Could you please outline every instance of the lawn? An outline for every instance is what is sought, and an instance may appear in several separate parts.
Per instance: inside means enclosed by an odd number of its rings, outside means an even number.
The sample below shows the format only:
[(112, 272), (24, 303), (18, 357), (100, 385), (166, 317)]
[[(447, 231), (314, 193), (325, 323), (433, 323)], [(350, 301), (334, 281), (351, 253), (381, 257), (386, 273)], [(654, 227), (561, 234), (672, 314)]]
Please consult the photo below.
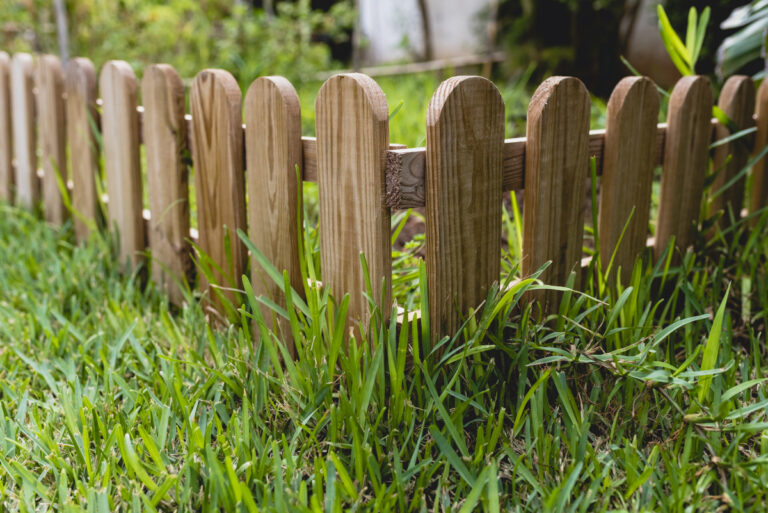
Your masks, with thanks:
[[(250, 294), (237, 322), (222, 328), (209, 327), (198, 301), (176, 310), (152, 285), (141, 287), (141, 273), (123, 274), (112, 256), (110, 241), (96, 238), (84, 246), (74, 246), (71, 226), (50, 227), (26, 211), (5, 205), (0, 206), (0, 473), (0, 502), (6, 509), (76, 511), (152, 510), (293, 511), (385, 510), (664, 511), (763, 510), (768, 492), (768, 412), (764, 334), (768, 303), (765, 270), (768, 214), (759, 215), (710, 240), (700, 237), (693, 251), (651, 264), (647, 256), (637, 262), (630, 284), (609, 286), (610, 280), (590, 266), (584, 293), (566, 292), (559, 313), (545, 319), (519, 301), (531, 281), (491, 294), (477, 315), (454, 339), (430, 341), (424, 317), (398, 330), (392, 323), (376, 323), (368, 341), (346, 345), (343, 335), (343, 301), (333, 302), (324, 291), (307, 287), (305, 303), (294, 297), (291, 324), (298, 357), (288, 359), (278, 334), (269, 333)], [(424, 288), (423, 267), (410, 258), (410, 284)], [(510, 252), (502, 280), (518, 275), (514, 252)], [(401, 304), (410, 286), (394, 287)], [(316, 247), (315, 233), (308, 229), (306, 247)], [(411, 304), (426, 311), (418, 294)]]

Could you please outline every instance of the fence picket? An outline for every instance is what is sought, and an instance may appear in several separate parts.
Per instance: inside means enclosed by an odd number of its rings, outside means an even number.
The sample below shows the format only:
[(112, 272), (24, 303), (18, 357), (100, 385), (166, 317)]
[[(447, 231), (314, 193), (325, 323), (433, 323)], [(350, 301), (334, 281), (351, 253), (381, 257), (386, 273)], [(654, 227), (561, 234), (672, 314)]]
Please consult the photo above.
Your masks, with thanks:
[[(614, 90), (607, 105), (605, 142), (604, 146), (598, 229), (602, 265), (605, 270), (616, 250), (611, 276), (616, 276), (619, 266), (622, 270), (622, 279), (625, 283), (631, 274), (635, 258), (645, 249), (647, 240), (657, 133), (656, 122), (659, 110), (659, 96), (654, 83), (645, 77), (628, 77), (621, 80)], [(623, 238), (620, 236), (627, 225)]]
[(190, 216), (188, 180), (188, 169), (184, 159), (187, 148), (187, 127), (185, 119), (185, 89), (180, 77), (171, 65), (155, 64), (146, 69), (141, 85), (144, 113), (142, 129), (147, 163), (147, 186), (151, 215), (148, 233), (149, 244), (152, 254), (152, 275), (155, 282), (168, 293), (170, 300), (177, 305), (182, 304), (184, 297), (181, 286), (190, 275), (192, 268), (189, 240)]
[(66, 131), (69, 144), (69, 174), (73, 184), (71, 199), (76, 239), (81, 242), (88, 238), (91, 230), (96, 228), (97, 223), (101, 221), (101, 209), (97, 194), (96, 180), (99, 176), (99, 145), (95, 128), (98, 124), (99, 116), (96, 107), (96, 76), (93, 64), (89, 59), (78, 57), (68, 61), (65, 67), (66, 116)]
[[(247, 265), (247, 253), (236, 232), (237, 228), (246, 231), (245, 193), (244, 188), (242, 119), (241, 112), (241, 92), (235, 79), (227, 71), (211, 69), (199, 72), (192, 83), (190, 102), (192, 119), (192, 151), (194, 164), (200, 250), (208, 255), (218, 269), (212, 269), (215, 285), (229, 288), (238, 287)], [(201, 275), (200, 282), (202, 289), (208, 291), (214, 306), (221, 310), (223, 306), (219, 294), (229, 302), (236, 303), (238, 299), (234, 290), (214, 289), (205, 277)], [(230, 248), (226, 247), (226, 238), (230, 240)]]
[(504, 103), (498, 90), (492, 82), (480, 77), (453, 77), (442, 83), (434, 94), (427, 110), (426, 180), (429, 185), (426, 189), (426, 263), (429, 297), (430, 321), (433, 333), (441, 336), (455, 333), (468, 309), (477, 307), (486, 297), (490, 285), (499, 279), (500, 269), (502, 190), (502, 168), (504, 137)]
[(6, 52), (0, 52), (0, 201), (11, 201), (13, 197), (14, 178), (13, 161), (12, 128), (10, 80), (10, 58)]
[(34, 92), (34, 61), (31, 55), (24, 53), (18, 53), (13, 56), (11, 67), (11, 90), (15, 162), (16, 166), (15, 171), (16, 198), (17, 204), (27, 207), (32, 207), (40, 198), (40, 182), (37, 173), (36, 137)]
[(707, 170), (708, 149), (712, 135), (711, 115), (713, 103), (713, 94), (709, 80), (702, 76), (686, 76), (679, 80), (675, 86), (670, 98), (668, 110), (668, 122), (655, 242), (655, 255), (659, 257), (674, 235), (677, 247), (684, 251), (693, 242), (696, 231), (695, 224), (699, 217), (705, 177)]
[[(718, 123), (716, 127), (716, 139), (722, 139), (734, 133), (754, 126), (753, 115), (755, 111), (755, 90), (751, 77), (736, 74), (727, 80), (720, 94), (718, 105), (734, 124), (731, 128)], [(749, 159), (752, 148), (753, 136), (748, 136), (717, 147), (713, 156), (713, 170), (719, 171), (710, 189), (710, 196), (716, 193), (741, 171)], [(711, 197), (709, 209), (710, 214), (722, 209), (725, 213), (718, 223), (722, 229), (730, 224), (729, 208), (732, 212), (735, 220), (739, 219), (744, 202), (746, 176), (742, 177), (717, 196)], [(731, 160), (726, 163), (730, 154)]]
[(137, 109), (138, 84), (130, 65), (124, 61), (108, 61), (102, 69), (99, 81), (99, 87), (103, 102), (102, 109), (102, 137), (104, 148), (105, 171), (107, 182), (109, 227), (117, 226), (119, 234), (119, 258), (123, 261), (129, 260), (133, 267), (142, 261), (146, 244), (143, 215), (142, 182), (140, 165), (139, 132)]
[[(288, 80), (282, 77), (261, 77), (251, 84), (245, 98), (246, 144), (246, 168), (247, 172), (249, 237), (269, 261), (280, 271), (287, 270), (294, 290), (303, 295), (304, 287), (301, 280), (298, 245), (301, 214), (298, 210), (298, 199), (301, 192), (296, 170), (301, 168), (302, 160), (301, 119), (299, 99), (295, 90)], [(264, 271), (254, 257), (251, 262), (252, 284), (256, 295), (264, 295), (284, 307), (285, 301), (279, 287)], [(293, 352), (290, 328), (285, 322), (281, 322), (282, 339), (289, 343), (289, 349)], [(269, 307), (262, 308), (265, 319), (270, 319), (273, 315)]]
[(41, 162), (44, 173), (42, 181), (42, 193), (45, 217), (50, 223), (61, 224), (66, 218), (67, 212), (58, 183), (67, 184), (66, 156), (65, 107), (63, 77), (60, 60), (55, 55), (43, 55), (38, 57), (36, 70), (38, 134)]
[[(553, 262), (541, 277), (547, 284), (564, 285), (571, 271), (578, 269), (582, 254), (585, 188), (588, 166), (588, 136), (590, 113), (590, 98), (582, 82), (573, 77), (553, 77), (546, 80), (534, 93), (528, 111), (523, 216), (523, 256), (522, 269), (524, 277), (530, 275), (548, 261)], [(556, 309), (559, 302), (559, 293), (548, 291), (534, 294), (530, 298), (540, 300), (545, 311)], [(575, 286), (579, 285), (581, 272), (577, 272)]]
[[(366, 326), (372, 314), (364, 294), (366, 287), (360, 260), (360, 253), (366, 255), (373, 299), (382, 309), (388, 309), (391, 299), (390, 212), (384, 201), (385, 181), (385, 153), (388, 147), (388, 109), (385, 96), (374, 80), (364, 74), (352, 73), (333, 76), (324, 83), (317, 96), (316, 107), (317, 160), (321, 241), (321, 256), (323, 283), (329, 286), (339, 302), (345, 293), (350, 293), (349, 313), (351, 319), (361, 319)], [(378, 304), (384, 294), (384, 304)]]
[[(768, 145), (768, 81), (763, 80), (757, 92), (756, 107), (756, 122), (757, 130), (754, 141), (754, 154), (758, 153)], [(750, 213), (753, 213), (768, 205), (768, 167), (768, 157), (765, 156), (753, 165), (752, 173), (753, 177)], [(754, 223), (757, 223), (758, 219), (754, 219)]]

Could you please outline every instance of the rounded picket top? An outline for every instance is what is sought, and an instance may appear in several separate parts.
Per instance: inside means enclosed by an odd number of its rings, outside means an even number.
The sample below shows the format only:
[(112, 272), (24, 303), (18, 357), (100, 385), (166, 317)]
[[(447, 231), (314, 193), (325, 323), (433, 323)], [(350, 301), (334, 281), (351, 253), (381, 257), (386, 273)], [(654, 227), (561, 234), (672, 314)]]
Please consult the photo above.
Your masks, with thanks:
[(107, 180), (109, 228), (116, 226), (119, 233), (119, 256), (122, 262), (129, 261), (134, 267), (145, 259), (146, 238), (143, 214), (143, 193), (140, 154), (140, 138), (137, 108), (138, 104), (138, 82), (131, 66), (126, 61), (112, 60), (104, 64), (100, 74), (99, 85), (102, 102), (102, 138), (104, 151), (105, 173)]
[(221, 313), (228, 309), (227, 302), (235, 306), (239, 303), (239, 295), (232, 289), (241, 288), (240, 281), (247, 264), (247, 250), (237, 234), (237, 229), (246, 231), (246, 218), (243, 161), (243, 140), (241, 106), (242, 93), (234, 77), (227, 71), (216, 69), (207, 69), (198, 73), (193, 80), (190, 95), (190, 105), (192, 120), (192, 153), (195, 172), (195, 188), (197, 203), (199, 247), (219, 269), (212, 269), (213, 284), (204, 275), (200, 281), (201, 288), (208, 291), (214, 307)]
[(693, 109), (693, 112), (702, 112), (708, 109), (707, 120), (708, 123), (710, 119), (711, 109), (714, 99), (712, 86), (710, 80), (706, 76), (698, 75), (684, 76), (676, 83), (670, 96), (669, 105), (670, 118), (673, 115), (680, 117), (683, 113)]
[(188, 182), (188, 169), (184, 159), (187, 147), (187, 124), (185, 118), (185, 87), (179, 75), (173, 67), (167, 64), (154, 64), (146, 68), (141, 84), (142, 100), (144, 107), (143, 132), (146, 156), (148, 196), (151, 215), (148, 236), (153, 259), (152, 270), (153, 280), (166, 291), (174, 304), (181, 305), (184, 301), (183, 284), (192, 274), (193, 269), (189, 241), (190, 214)]
[[(40, 78), (47, 79), (57, 79), (56, 75), (61, 75), (61, 81), (63, 81), (63, 68), (60, 60), (58, 56), (47, 54), (39, 55), (37, 59), (36, 74), (36, 79), (38, 79), (38, 84)], [(51, 76), (44, 76), (44, 74), (48, 74)]]
[(66, 217), (67, 211), (59, 187), (59, 176), (65, 184), (67, 180), (66, 161), (65, 110), (64, 95), (64, 82), (61, 61), (56, 55), (40, 55), (37, 60), (35, 74), (37, 97), (38, 135), (41, 157), (41, 166), (44, 170), (42, 192), (46, 219), (55, 224), (61, 224)]
[(727, 79), (721, 91), (719, 101), (719, 105), (732, 105), (737, 102), (742, 108), (733, 107), (734, 111), (744, 112), (754, 110), (755, 96), (754, 80), (750, 77), (745, 75), (734, 75)]
[[(501, 118), (503, 123), (504, 113), (504, 104), (500, 92), (493, 82), (481, 76), (455, 76), (443, 81), (434, 92), (427, 109), (427, 116), (426, 121), (428, 126), (435, 126), (444, 114), (449, 115), (457, 109), (461, 109), (469, 121), (474, 116), (488, 118), (491, 113), (498, 117), (498, 107), (501, 106)], [(496, 119), (486, 119), (486, 121), (496, 121)], [(492, 109), (485, 113), (484, 109)]]
[[(64, 68), (65, 87), (69, 90), (76, 90), (91, 93), (95, 98), (96, 90), (96, 76), (95, 67), (90, 59), (83, 57), (77, 57), (67, 61)], [(87, 97), (92, 96), (89, 93)]]
[[(273, 105), (278, 105), (285, 114), (293, 117), (296, 113), (300, 113), (300, 103), (298, 95), (294, 87), (287, 78), (280, 76), (265, 76), (255, 79), (250, 85), (246, 94), (245, 101), (246, 109), (249, 105), (255, 109), (258, 107), (271, 112)], [(246, 116), (246, 127), (248, 124), (248, 119)], [(251, 114), (256, 113), (251, 109)]]
[(695, 222), (699, 217), (707, 166), (708, 151), (712, 132), (711, 120), (713, 101), (713, 91), (709, 78), (702, 76), (685, 76), (678, 81), (670, 95), (661, 184), (657, 225), (655, 236), (655, 257), (660, 257), (670, 240), (675, 237), (676, 246), (684, 250), (693, 242), (695, 234)]
[[(623, 282), (629, 278), (636, 256), (646, 248), (654, 166), (656, 161), (657, 123), (659, 108), (659, 95), (654, 82), (645, 77), (625, 77), (615, 87), (607, 104), (601, 187), (604, 192), (600, 195), (599, 218), (600, 248), (602, 255), (613, 255), (613, 269), (621, 268)], [(604, 257), (601, 261), (605, 271), (612, 258)]]
[[(564, 285), (572, 271), (576, 271), (575, 287), (579, 287), (580, 277), (579, 269), (582, 254), (585, 183), (588, 172), (588, 147), (590, 112), (590, 97), (583, 83), (576, 78), (557, 76), (545, 80), (534, 93), (528, 108), (523, 219), (523, 274), (527, 276), (537, 271), (548, 261), (553, 262), (542, 275), (542, 280), (555, 285)], [(555, 311), (560, 302), (560, 294), (555, 291), (540, 291), (528, 296), (541, 302), (545, 311)]]
[(31, 54), (23, 52), (14, 53), (11, 59), (11, 65), (18, 67), (24, 70), (24, 73), (32, 74), (33, 70), (34, 62), (34, 58)]
[[(249, 238), (267, 259), (280, 271), (287, 270), (291, 287), (301, 295), (305, 287), (302, 282), (299, 249), (301, 214), (297, 209), (302, 188), (297, 179), (297, 168), (301, 177), (302, 159), (301, 118), (299, 97), (291, 83), (286, 78), (279, 76), (259, 77), (251, 84), (245, 97), (244, 110), (246, 129), (246, 178), (249, 201), (247, 206)], [(256, 296), (263, 295), (285, 308), (285, 296), (280, 287), (267, 274), (255, 253), (251, 261), (251, 282)], [(277, 317), (277, 325), (273, 327), (282, 331), (289, 352), (295, 353), (289, 322)], [(261, 305), (265, 319), (272, 319), (272, 313), (268, 307)]]
[[(736, 140), (719, 146), (715, 149), (713, 157), (713, 169), (719, 170), (709, 191), (711, 196), (709, 208), (710, 214), (722, 209), (725, 215), (717, 222), (721, 229), (725, 229), (731, 224), (731, 213), (735, 219), (739, 219), (744, 203), (746, 177), (743, 176), (732, 183), (732, 181), (745, 166), (750, 156), (754, 136), (750, 134), (740, 140)], [(752, 78), (744, 75), (734, 75), (727, 79), (720, 94), (718, 106), (731, 121), (731, 126), (726, 126), (721, 123), (716, 124), (716, 139), (721, 140), (736, 132), (750, 128), (755, 125), (753, 118), (755, 111), (755, 90)], [(728, 187), (723, 189), (729, 183)]]
[(576, 109), (580, 108), (586, 111), (588, 121), (591, 102), (589, 94), (583, 82), (576, 77), (564, 76), (554, 76), (545, 80), (535, 91), (529, 103), (528, 118), (537, 120), (552, 115), (556, 115), (566, 109), (575, 114)]
[[(388, 107), (384, 93), (374, 80), (363, 74), (351, 73), (332, 76), (321, 87), (316, 100), (317, 161), (323, 281), (338, 299), (350, 293), (349, 317), (361, 319), (366, 326), (370, 317), (370, 308), (364, 294), (366, 287), (360, 257), (363, 252), (367, 261), (373, 297), (378, 304), (384, 295), (384, 304), (379, 304), (387, 317), (391, 299), (390, 212), (385, 202), (385, 160), (389, 142), (388, 121)], [(383, 278), (385, 290), (381, 290)]]
[(373, 78), (361, 73), (341, 73), (333, 76), (326, 80), (319, 91), (315, 104), (316, 113), (325, 112), (330, 109), (350, 103), (356, 105), (358, 113), (378, 123), (384, 124), (388, 130), (388, 107), (385, 95)]
[(27, 53), (17, 53), (12, 56), (11, 69), (11, 89), (14, 148), (16, 159), (15, 182), (17, 203), (24, 206), (30, 207), (40, 199), (40, 181), (37, 175), (36, 136), (35, 124), (34, 85), (34, 57)]
[(659, 96), (656, 84), (652, 80), (647, 77), (641, 76), (631, 76), (629, 77), (624, 77), (615, 87), (608, 101), (606, 113), (612, 113), (614, 118), (621, 115), (624, 108), (628, 106), (639, 106), (645, 111), (658, 110), (659, 100)]
[(128, 62), (120, 60), (111, 60), (104, 64), (99, 76), (99, 88), (103, 99), (105, 92), (113, 90), (116, 87), (128, 87), (134, 94), (138, 88), (138, 82), (131, 66)]
[(67, 135), (69, 147), (68, 167), (73, 186), (71, 198), (76, 239), (81, 242), (87, 239), (92, 229), (95, 229), (100, 218), (100, 209), (95, 180), (99, 173), (99, 146), (92, 129), (99, 116), (96, 103), (97, 95), (97, 84), (95, 68), (91, 60), (83, 57), (69, 59), (64, 67), (64, 87), (66, 94), (66, 111)]
[(470, 309), (476, 308), (486, 299), (489, 287), (499, 278), (500, 266), (502, 202), (502, 178), (504, 135), (504, 103), (496, 86), (485, 78), (474, 76), (457, 76), (443, 81), (433, 95), (427, 110), (426, 177), (426, 262), (430, 315), (434, 336), (453, 335)]

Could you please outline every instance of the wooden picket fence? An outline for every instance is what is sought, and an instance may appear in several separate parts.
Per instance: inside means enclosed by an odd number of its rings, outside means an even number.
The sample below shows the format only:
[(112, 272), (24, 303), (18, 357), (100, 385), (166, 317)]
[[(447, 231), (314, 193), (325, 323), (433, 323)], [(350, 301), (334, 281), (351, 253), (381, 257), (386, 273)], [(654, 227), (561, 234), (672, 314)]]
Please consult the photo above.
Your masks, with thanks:
[[(361, 74), (340, 74), (325, 81), (316, 100), (316, 138), (301, 137), (299, 100), (293, 86), (282, 77), (261, 77), (251, 84), (241, 104), (241, 91), (232, 76), (223, 70), (202, 70), (193, 80), (190, 95), (191, 116), (185, 113), (185, 87), (172, 67), (162, 64), (148, 67), (140, 85), (128, 63), (109, 61), (98, 75), (89, 59), (75, 58), (62, 67), (57, 57), (0, 54), (0, 198), (28, 206), (42, 200), (47, 220), (61, 224), (69, 212), (61, 193), (60, 177), (69, 182), (76, 237), (83, 241), (99, 224), (100, 200), (97, 190), (101, 147), (106, 175), (107, 226), (118, 228), (119, 256), (137, 266), (151, 249), (153, 277), (177, 303), (183, 299), (177, 284), (192, 277), (192, 239), (219, 267), (214, 274), (221, 294), (233, 301), (248, 263), (248, 252), (234, 232), (240, 228), (278, 269), (286, 269), (295, 290), (303, 291), (298, 252), (299, 220), (297, 166), (304, 181), (318, 182), (323, 284), (338, 296), (350, 292), (350, 315), (364, 321), (370, 315), (360, 254), (365, 253), (374, 298), (383, 298), (386, 312), (391, 303), (391, 210), (426, 206), (426, 260), (431, 323), (437, 332), (451, 333), (469, 309), (479, 304), (500, 274), (501, 217), (503, 192), (524, 189), (522, 274), (527, 276), (552, 260), (542, 280), (561, 285), (582, 261), (584, 215), (590, 156), (595, 156), (600, 183), (599, 230), (602, 253), (611, 254), (630, 218), (613, 265), (627, 270), (647, 244), (653, 168), (663, 166), (654, 246), (657, 257), (673, 237), (678, 248), (686, 248), (695, 237), (702, 204), (710, 142), (756, 125), (757, 133), (716, 147), (713, 169), (722, 168), (711, 191), (731, 182), (754, 150), (768, 143), (768, 82), (764, 82), (756, 96), (751, 78), (734, 75), (724, 85), (718, 104), (733, 122), (726, 127), (712, 120), (713, 90), (706, 76), (681, 78), (670, 96), (667, 123), (658, 125), (659, 93), (649, 78), (634, 77), (622, 79), (609, 99), (605, 130), (590, 130), (590, 96), (578, 78), (552, 77), (539, 86), (530, 103), (526, 138), (504, 139), (504, 104), (496, 87), (489, 80), (468, 75), (443, 81), (431, 99), (426, 120), (426, 149), (389, 145), (387, 99), (373, 79)], [(710, 201), (710, 209), (729, 208), (738, 218), (745, 203), (743, 178)], [(755, 164), (750, 211), (761, 209), (768, 199), (765, 163)], [(280, 290), (253, 261), (250, 268), (255, 292), (280, 301)], [(194, 168), (198, 231), (190, 236), (189, 152)], [(142, 182), (140, 144), (146, 152), (146, 183)], [(142, 190), (147, 187), (150, 211), (143, 211)], [(537, 299), (551, 305), (557, 297), (544, 293)], [(210, 291), (211, 284), (200, 278), (200, 288)]]

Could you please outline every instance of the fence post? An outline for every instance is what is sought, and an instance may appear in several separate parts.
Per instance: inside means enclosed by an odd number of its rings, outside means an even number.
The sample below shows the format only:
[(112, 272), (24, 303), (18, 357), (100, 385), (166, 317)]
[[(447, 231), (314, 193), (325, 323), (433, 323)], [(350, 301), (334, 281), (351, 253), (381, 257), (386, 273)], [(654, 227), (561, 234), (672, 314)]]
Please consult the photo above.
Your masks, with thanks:
[[(292, 288), (303, 296), (304, 286), (301, 281), (298, 245), (302, 215), (298, 210), (301, 188), (297, 180), (297, 169), (302, 163), (301, 119), (299, 98), (294, 88), (286, 78), (276, 76), (258, 78), (249, 87), (245, 100), (247, 186), (249, 195), (248, 210), (249, 237), (255, 245), (279, 271), (287, 270)], [(251, 262), (251, 279), (255, 294), (268, 297), (285, 308), (285, 300), (280, 288), (264, 271), (254, 257)], [(290, 327), (284, 322), (280, 322), (282, 337), (293, 351)], [(262, 307), (265, 319), (270, 319), (273, 314), (269, 308)]]
[(499, 280), (501, 248), (502, 176), (504, 134), (504, 103), (498, 90), (493, 83), (481, 77), (459, 76), (444, 81), (435, 92), (427, 110), (426, 155), (426, 263), (429, 297), (430, 323), (433, 333), (439, 336), (455, 334), (469, 308), (475, 308), (485, 299), (490, 285)]
[[(523, 275), (528, 277), (548, 261), (553, 262), (541, 277), (547, 284), (564, 285), (571, 271), (577, 270), (575, 287), (580, 286), (580, 261), (582, 256), (585, 185), (588, 174), (588, 138), (590, 114), (590, 100), (588, 92), (580, 80), (572, 77), (550, 77), (538, 88), (532, 97), (528, 111), (523, 216)], [(534, 293), (531, 298), (541, 301), (544, 311), (557, 310), (560, 296), (556, 291)]]
[(116, 227), (119, 232), (119, 257), (122, 261), (129, 260), (133, 267), (142, 261), (146, 243), (143, 216), (142, 180), (140, 165), (139, 135), (137, 105), (137, 81), (129, 63), (122, 61), (108, 61), (100, 73), (99, 86), (103, 102), (102, 109), (102, 137), (104, 148), (105, 171), (107, 179), (109, 229)]
[(152, 255), (152, 275), (155, 282), (167, 293), (174, 304), (181, 305), (184, 298), (180, 284), (188, 278), (192, 270), (189, 242), (190, 215), (188, 181), (188, 168), (184, 161), (187, 144), (187, 127), (185, 119), (185, 88), (179, 76), (172, 66), (165, 64), (155, 64), (147, 68), (141, 83), (144, 116), (142, 125), (147, 167), (147, 185), (151, 215), (148, 237)]
[(88, 238), (91, 229), (96, 229), (97, 222), (101, 221), (101, 212), (99, 200), (97, 196), (96, 180), (99, 175), (99, 146), (95, 132), (98, 124), (98, 112), (96, 108), (96, 77), (94, 67), (90, 59), (77, 57), (68, 61), (65, 67), (66, 117), (66, 129), (69, 146), (69, 172), (73, 185), (71, 199), (76, 239), (81, 242)]
[[(762, 150), (768, 143), (768, 81), (763, 80), (757, 92), (756, 107), (756, 118), (757, 131), (755, 135), (754, 153), (756, 154)], [(768, 166), (768, 157), (765, 156), (753, 165), (752, 175), (753, 173), (752, 193), (750, 209), (750, 213), (754, 213), (768, 204)], [(759, 219), (753, 219), (753, 225), (757, 223)]]
[[(717, 147), (713, 156), (713, 170), (719, 171), (710, 189), (710, 215), (722, 209), (725, 213), (718, 223), (721, 228), (727, 228), (730, 224), (729, 207), (733, 213), (734, 220), (739, 220), (744, 203), (746, 176), (742, 177), (729, 187), (716, 196), (712, 197), (738, 174), (746, 164), (752, 151), (752, 137), (748, 136)], [(753, 116), (755, 109), (755, 90), (751, 77), (736, 74), (727, 80), (720, 94), (718, 106), (733, 122), (733, 126), (728, 127), (718, 123), (716, 127), (716, 139), (722, 139), (734, 133), (754, 126)], [(726, 164), (729, 154), (732, 159)]]
[(647, 241), (657, 133), (656, 125), (659, 109), (659, 96), (654, 83), (645, 77), (627, 77), (620, 81), (614, 90), (607, 105), (598, 229), (602, 267), (604, 271), (616, 250), (612, 275), (616, 276), (620, 267), (622, 280), (626, 282), (631, 274), (635, 259), (646, 247)]
[(11, 201), (13, 197), (14, 173), (12, 162), (13, 158), (12, 133), (11, 99), (10, 90), (10, 58), (6, 52), (0, 52), (0, 201)]
[(34, 65), (32, 56), (25, 53), (18, 53), (13, 56), (11, 68), (11, 88), (13, 128), (16, 169), (15, 170), (16, 200), (18, 204), (27, 207), (32, 207), (40, 198), (40, 181), (37, 174), (36, 138), (33, 72)]
[[(202, 290), (207, 290), (214, 305), (221, 312), (224, 305), (222, 298), (234, 304), (238, 301), (236, 291), (210, 287), (214, 285), (231, 289), (238, 288), (247, 264), (247, 253), (237, 234), (237, 229), (246, 230), (246, 220), (243, 163), (243, 138), (241, 108), (241, 92), (235, 79), (227, 71), (211, 69), (198, 72), (191, 88), (190, 102), (192, 117), (192, 141), (199, 234), (199, 247), (218, 268), (212, 269), (213, 284), (204, 276), (199, 277)], [(230, 243), (230, 248), (225, 247), (227, 238)]]
[(390, 212), (385, 203), (385, 158), (388, 145), (388, 109), (385, 96), (374, 80), (362, 73), (338, 74), (327, 80), (319, 91), (316, 102), (317, 159), (323, 284), (329, 286), (339, 302), (345, 293), (350, 293), (349, 318), (361, 320), (367, 327), (371, 314), (368, 301), (364, 296), (366, 288), (360, 257), (361, 252), (366, 256), (373, 299), (387, 317), (391, 301), (391, 285)]
[(38, 134), (43, 171), (42, 190), (45, 217), (50, 223), (60, 224), (65, 220), (67, 213), (59, 186), (59, 179), (62, 184), (67, 184), (66, 154), (65, 111), (63, 77), (60, 60), (55, 55), (43, 55), (38, 57), (36, 70)]
[(673, 235), (676, 241), (676, 247), (684, 251), (694, 240), (696, 229), (695, 224), (699, 218), (702, 197), (707, 165), (708, 149), (712, 135), (711, 118), (713, 99), (712, 89), (708, 78), (701, 76), (685, 76), (677, 82), (670, 98), (668, 110), (668, 122), (655, 242), (655, 257), (660, 257)]

